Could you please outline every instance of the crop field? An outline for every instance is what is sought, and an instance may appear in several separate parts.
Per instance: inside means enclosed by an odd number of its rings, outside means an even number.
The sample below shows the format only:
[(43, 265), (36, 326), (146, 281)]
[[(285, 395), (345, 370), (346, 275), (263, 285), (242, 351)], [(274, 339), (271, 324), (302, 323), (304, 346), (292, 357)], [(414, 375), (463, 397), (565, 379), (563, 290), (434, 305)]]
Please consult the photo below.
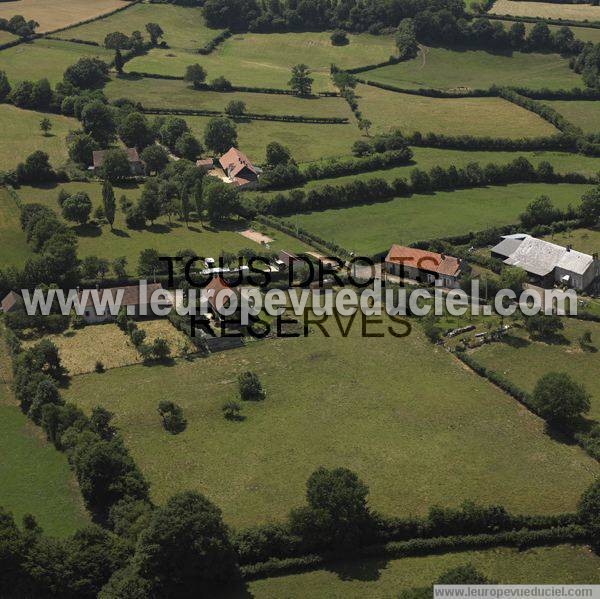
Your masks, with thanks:
[[(573, 319), (564, 319), (564, 330), (560, 332), (560, 338), (552, 343), (532, 340), (525, 330), (515, 330), (510, 332), (504, 342), (489, 344), (473, 351), (473, 356), (477, 361), (498, 372), (525, 390), (532, 392), (538, 379), (544, 374), (550, 372), (568, 372), (574, 379), (583, 384), (592, 396), (591, 407), (589, 417), (600, 421), (600, 384), (598, 380), (600, 365), (600, 327), (598, 323), (581, 321)], [(596, 348), (590, 351), (584, 351), (580, 346), (578, 340), (586, 330), (592, 333), (592, 345)]]
[(600, 21), (600, 7), (589, 4), (565, 4), (548, 2), (504, 0), (497, 0), (489, 11), (489, 13), (493, 14), (518, 16), (587, 21)]
[(20, 211), (14, 200), (5, 188), (0, 188), (0, 238), (2, 241), (0, 244), (0, 264), (2, 268), (9, 266), (18, 266), (23, 264), (27, 258), (31, 256), (32, 252), (27, 243), (26, 234), (21, 230), (20, 221)]
[(210, 29), (205, 26), (201, 8), (194, 7), (183, 7), (166, 4), (146, 4), (142, 3), (133, 6), (124, 11), (96, 21), (69, 29), (58, 34), (62, 37), (93, 41), (102, 44), (107, 34), (118, 31), (128, 35), (133, 31), (138, 30), (146, 37), (148, 37), (145, 27), (148, 22), (158, 22), (165, 33), (163, 38), (170, 48), (186, 49), (193, 51), (198, 49), (216, 36), (221, 31)]
[(125, 5), (123, 0), (84, 0), (55, 0), (51, 2), (47, 0), (16, 0), (14, 1), (0, 3), (0, 18), (9, 19), (16, 14), (23, 15), (27, 20), (34, 19), (40, 24), (39, 32), (51, 31), (63, 27), (110, 12)]
[(309, 32), (307, 33), (259, 34), (235, 35), (227, 40), (208, 56), (162, 49), (153, 49), (147, 55), (138, 57), (127, 63), (126, 71), (135, 71), (174, 75), (184, 74), (187, 64), (199, 63), (207, 70), (209, 80), (223, 75), (235, 85), (262, 87), (287, 88), (292, 66), (301, 62), (307, 64), (313, 72), (314, 91), (332, 90), (329, 73), (331, 63), (335, 63), (342, 69), (383, 62), (396, 52), (392, 36), (348, 35), (350, 42), (347, 46), (332, 46), (328, 32)]
[(564, 232), (555, 233), (544, 238), (548, 241), (564, 246), (571, 245), (573, 249), (585, 253), (591, 254), (600, 252), (600, 231), (587, 229), (577, 229)]
[[(189, 248), (195, 250), (198, 255), (217, 257), (221, 251), (236, 252), (249, 247), (258, 250), (265, 248), (241, 236), (237, 231), (247, 228), (244, 222), (234, 229), (216, 229), (198, 222), (190, 223), (189, 229), (184, 223), (162, 217), (157, 220), (154, 225), (142, 230), (127, 230), (122, 212), (118, 209), (113, 232), (107, 224), (100, 227), (92, 225), (72, 227), (78, 236), (78, 254), (80, 258), (92, 255), (109, 259), (125, 256), (128, 260), (128, 272), (132, 274), (136, 272), (139, 253), (144, 249), (153, 248), (157, 250), (163, 255), (174, 255), (177, 251)], [(72, 183), (44, 188), (21, 187), (17, 192), (24, 203), (36, 202), (45, 204), (58, 212), (59, 208), (56, 200), (60, 186), (71, 192), (84, 191), (89, 194), (94, 207), (101, 205), (101, 187), (99, 183)], [(274, 251), (285, 249), (292, 251), (305, 251), (306, 245), (299, 241), (278, 231), (263, 227), (265, 233), (275, 241), (269, 247)], [(123, 195), (133, 201), (138, 199), (141, 193), (141, 187), (120, 188), (114, 187), (117, 200)]]
[[(455, 505), (466, 499), (503, 504), (515, 512), (552, 513), (573, 509), (580, 493), (598, 471), (598, 465), (577, 447), (559, 444), (543, 434), (543, 422), (461, 366), (442, 349), (434, 349), (416, 329), (407, 337), (362, 338), (358, 321), (346, 338), (334, 333), (326, 339), (318, 329), (306, 338), (268, 340), (212, 356), (200, 363), (180, 361), (174, 366), (134, 366), (74, 378), (65, 396), (88, 410), (99, 403), (116, 414), (115, 418), (134, 457), (150, 481), (152, 498), (160, 504), (172, 493), (185, 489), (198, 489), (222, 507), (226, 521), (235, 527), (282, 520), (290, 508), (303, 503), (305, 479), (318, 466), (346, 466), (353, 470), (370, 486), (372, 507), (383, 512), (398, 515), (423, 514), (431, 504)], [(256, 370), (268, 394), (265, 402), (243, 404), (244, 421), (232, 422), (223, 418), (221, 404), (236, 397), (238, 372)], [(184, 410), (189, 425), (184, 433), (173, 437), (164, 431), (155, 410), (164, 395), (165, 384)], [(382, 325), (369, 324), (369, 333), (383, 332)], [(436, 371), (436, 377), (423, 377), (421, 373)], [(282, 370), (281, 355), (285, 354), (286, 366)]]
[(514, 138), (546, 136), (559, 133), (555, 127), (534, 113), (501, 98), (450, 98), (440, 99), (388, 91), (367, 85), (358, 85), (356, 91), (361, 112), (373, 123), (373, 129), (378, 133), (385, 133), (398, 128), (407, 133), (417, 131), (424, 133), (432, 132), (450, 135), (466, 135)]
[(544, 100), (544, 103), (553, 108), (571, 122), (582, 129), (586, 133), (600, 133), (600, 101), (552, 101)]
[(330, 240), (349, 250), (365, 255), (371, 255), (388, 250), (392, 243), (407, 244), (415, 241), (462, 234), (485, 229), (492, 226), (516, 223), (519, 215), (532, 200), (543, 194), (548, 195), (557, 207), (565, 208), (570, 204), (576, 207), (582, 194), (591, 187), (584, 185), (553, 184), (517, 184), (512, 185), (432, 193), (428, 195), (414, 195), (408, 198), (398, 198), (387, 202), (294, 215), (286, 219), (290, 224), (298, 226), (322, 238)]
[(346, 101), (338, 97), (300, 98), (295, 96), (258, 93), (232, 92), (223, 93), (219, 92), (195, 90), (187, 82), (129, 77), (113, 78), (103, 90), (110, 99), (126, 97), (148, 108), (190, 108), (200, 110), (224, 111), (230, 101), (244, 101), (248, 113), (318, 117), (331, 117), (352, 118), (352, 114)]
[[(559, 545), (554, 547), (545, 547), (523, 550), (508, 548), (500, 548), (482, 551), (470, 551), (423, 557), (406, 558), (395, 560), (375, 559), (335, 564), (328, 569), (249, 582), (249, 590), (256, 599), (300, 599), (307, 596), (318, 596), (320, 591), (327, 589), (330, 597), (343, 597), (347, 599), (387, 599), (397, 596), (401, 590), (429, 585), (447, 570), (470, 563), (491, 580), (504, 584), (530, 584), (534, 583), (557, 584), (597, 584), (600, 580), (599, 559), (585, 546)], [(233, 595), (227, 599), (235, 599)]]
[[(0, 129), (3, 133), (3, 140), (0, 144), (0, 170), (10, 170), (15, 168), (18, 162), (23, 161), (28, 155), (37, 150), (42, 150), (49, 155), (51, 164), (56, 167), (60, 166), (68, 159), (66, 137), (69, 131), (80, 128), (79, 124), (75, 119), (55, 114), (47, 114), (29, 110), (23, 110), (7, 104), (0, 104)], [(47, 117), (52, 124), (52, 129), (48, 135), (44, 135), (40, 129), (40, 121)]]
[(510, 55), (494, 54), (481, 50), (465, 50), (459, 51), (440, 48), (427, 48), (425, 54), (421, 54), (412, 60), (378, 68), (361, 74), (361, 79), (408, 88), (428, 88), (451, 89), (461, 88), (486, 89), (493, 85), (523, 86), (535, 89), (540, 88), (556, 89), (561, 88), (570, 88), (583, 85), (581, 77), (568, 68), (568, 61), (555, 54), (520, 53), (515, 51)]
[(106, 61), (111, 61), (114, 55), (113, 51), (98, 47), (55, 40), (40, 39), (30, 43), (25, 43), (0, 51), (0, 70), (5, 71), (10, 81), (14, 82), (24, 80), (38, 80), (46, 77), (53, 85), (62, 80), (64, 71), (82, 57), (98, 57)]
[[(269, 121), (248, 121), (237, 124), (238, 141), (239, 146), (254, 163), (260, 164), (265, 161), (266, 147), (271, 141), (277, 141), (290, 149), (292, 155), (297, 162), (307, 162), (323, 158), (351, 154), (352, 144), (363, 136), (353, 120), (347, 124), (326, 124), (292, 123)], [(211, 117), (184, 117), (195, 135), (202, 139), (206, 125)]]

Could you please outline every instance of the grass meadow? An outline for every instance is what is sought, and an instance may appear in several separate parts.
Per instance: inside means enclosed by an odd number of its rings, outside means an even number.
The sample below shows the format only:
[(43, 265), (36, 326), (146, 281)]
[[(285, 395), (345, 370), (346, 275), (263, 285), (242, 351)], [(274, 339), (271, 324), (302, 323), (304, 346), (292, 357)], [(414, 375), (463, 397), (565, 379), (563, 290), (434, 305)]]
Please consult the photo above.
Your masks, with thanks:
[(15, 41), (19, 38), (18, 37), (7, 31), (2, 30), (1, 32), (0, 30), (0, 44), (4, 44)]
[(27, 20), (34, 19), (40, 24), (39, 33), (65, 27), (77, 22), (95, 17), (112, 11), (125, 5), (123, 0), (95, 0), (91, 2), (87, 0), (54, 0), (50, 2), (46, 0), (18, 0), (0, 3), (0, 18), (9, 19), (16, 14), (23, 15)]
[(365, 255), (371, 255), (387, 251), (392, 243), (407, 245), (415, 241), (456, 235), (517, 222), (518, 216), (533, 199), (542, 194), (548, 195), (557, 207), (565, 208), (570, 204), (576, 207), (581, 196), (591, 186), (562, 184), (515, 184), (428, 194), (394, 199), (388, 202), (295, 215), (287, 218), (287, 224), (296, 225), (320, 237), (332, 241), (349, 250)]
[[(344, 562), (332, 565), (326, 570), (319, 570), (300, 574), (269, 578), (250, 582), (247, 589), (255, 599), (298, 599), (321, 596), (326, 592), (328, 597), (351, 599), (387, 599), (398, 596), (399, 591), (410, 588), (427, 586), (449, 569), (470, 563), (491, 580), (504, 584), (591, 584), (600, 582), (600, 559), (586, 546), (559, 545), (554, 547), (541, 547), (523, 550), (511, 548), (498, 548), (481, 551), (468, 551), (421, 557), (412, 557), (394, 560), (376, 559)], [(227, 599), (234, 599), (237, 595), (230, 595)]]
[(206, 28), (201, 8), (197, 7), (185, 7), (166, 4), (153, 4), (141, 3), (132, 6), (127, 10), (97, 21), (72, 28), (59, 34), (62, 37), (93, 41), (103, 44), (106, 35), (115, 31), (119, 31), (128, 35), (135, 30), (141, 31), (144, 37), (148, 37), (145, 27), (148, 22), (155, 22), (160, 24), (164, 32), (163, 38), (170, 48), (185, 49), (192, 51), (196, 50), (215, 37), (221, 31)]
[(559, 133), (555, 127), (537, 115), (501, 98), (433, 98), (387, 91), (368, 85), (360, 85), (356, 88), (360, 110), (373, 124), (373, 128), (376, 133), (385, 133), (398, 128), (407, 133), (417, 131), (424, 133), (432, 132), (450, 135), (465, 135), (515, 138), (544, 136)]
[(56, 40), (40, 39), (33, 42), (20, 44), (0, 52), (0, 70), (4, 70), (11, 82), (23, 80), (38, 80), (46, 77), (53, 85), (63, 79), (64, 71), (83, 57), (97, 57), (106, 61), (112, 60), (114, 52), (105, 48)]
[(22, 230), (20, 224), (20, 212), (18, 206), (5, 188), (0, 188), (0, 238), (2, 241), (0, 244), (0, 269), (12, 266), (21, 266), (33, 253), (27, 243), (26, 235)]
[(297, 96), (239, 92), (220, 92), (196, 90), (186, 82), (178, 81), (129, 77), (125, 76), (110, 80), (104, 90), (109, 99), (126, 98), (142, 103), (143, 107), (160, 108), (189, 108), (207, 110), (224, 111), (230, 101), (243, 101), (246, 106), (246, 112), (251, 113), (279, 115), (291, 115), (313, 117), (340, 117), (351, 118), (352, 114), (345, 100), (338, 97), (301, 98)]
[(553, 108), (571, 122), (582, 129), (586, 133), (600, 133), (600, 101), (550, 101), (544, 100), (543, 103)]
[(331, 44), (329, 32), (306, 32), (304, 33), (258, 34), (249, 33), (230, 37), (212, 53), (206, 56), (170, 49), (153, 49), (146, 55), (138, 57), (127, 63), (126, 70), (166, 74), (184, 74), (187, 64), (200, 63), (207, 71), (209, 80), (223, 75), (234, 84), (259, 87), (287, 88), (292, 65), (305, 62), (310, 68), (314, 79), (313, 90), (320, 91), (332, 89), (329, 71), (331, 63), (335, 63), (342, 69), (383, 62), (396, 52), (392, 36), (375, 36), (367, 34), (349, 35), (350, 44), (336, 47)]
[(375, 69), (361, 74), (362, 79), (409, 88), (428, 88), (455, 89), (461, 87), (477, 89), (488, 88), (492, 85), (524, 86), (531, 88), (547, 88), (551, 89), (570, 88), (583, 85), (581, 77), (569, 69), (568, 61), (555, 54), (520, 53), (515, 51), (511, 55), (495, 54), (480, 50), (464, 50), (460, 51), (441, 48), (426, 48), (425, 54), (421, 53), (412, 60)]
[[(358, 129), (353, 119), (349, 124), (328, 124), (290, 123), (270, 121), (249, 121), (237, 123), (238, 146), (254, 163), (261, 164), (266, 160), (266, 146), (273, 141), (277, 141), (288, 147), (297, 162), (307, 162), (315, 160), (343, 155), (350, 155), (353, 143), (362, 137), (362, 133)], [(185, 118), (194, 134), (203, 140), (204, 130), (211, 117), (192, 116)]]
[[(564, 329), (561, 333), (562, 340), (552, 343), (548, 343), (532, 340), (524, 329), (515, 329), (507, 335), (504, 342), (485, 345), (473, 351), (473, 357), (479, 362), (499, 373), (527, 391), (532, 392), (538, 379), (544, 374), (556, 371), (567, 372), (576, 380), (583, 384), (592, 396), (591, 407), (589, 417), (600, 421), (600, 384), (598, 377), (600, 366), (600, 327), (598, 323), (581, 321), (573, 319), (563, 319)], [(597, 349), (590, 351), (583, 351), (577, 341), (586, 330), (592, 333), (592, 343)]]
[[(23, 110), (8, 104), (0, 104), (0, 129), (3, 135), (3, 140), (0, 146), (0, 170), (10, 170), (15, 168), (18, 162), (24, 161), (27, 156), (37, 150), (42, 150), (49, 155), (51, 164), (56, 167), (60, 166), (65, 163), (68, 157), (66, 137), (69, 131), (79, 129), (80, 125), (76, 119), (55, 114), (48, 114), (30, 110)], [(48, 135), (44, 135), (40, 129), (40, 123), (43, 118), (48, 118), (52, 125), (52, 129)]]
[[(367, 325), (369, 334), (386, 333), (382, 338), (363, 337), (358, 320), (344, 339), (331, 320), (326, 324), (332, 335), (326, 339), (317, 328), (306, 338), (268, 340), (192, 362), (178, 361), (173, 366), (134, 366), (74, 378), (64, 396), (89, 410), (98, 403), (111, 410), (133, 456), (150, 481), (152, 498), (160, 504), (177, 491), (196, 488), (222, 508), (227, 522), (236, 527), (283, 520), (290, 508), (303, 504), (306, 479), (317, 466), (352, 468), (369, 485), (371, 507), (393, 515), (423, 514), (431, 504), (456, 505), (465, 499), (503, 504), (515, 512), (550, 513), (572, 510), (582, 492), (598, 472), (598, 465), (577, 447), (560, 444), (545, 435), (542, 421), (464, 368), (441, 348), (433, 348), (415, 327), (409, 336), (398, 340), (374, 322)], [(244, 370), (256, 370), (268, 394), (265, 402), (243, 403), (243, 421), (229, 421), (222, 417), (221, 405), (237, 396), (237, 375)], [(155, 408), (166, 393), (180, 404), (189, 423), (185, 432), (174, 437), (164, 432)], [(396, 323), (395, 330), (405, 332), (405, 326)]]
[(589, 254), (600, 252), (600, 231), (588, 229), (575, 229), (546, 236), (544, 239), (563, 246), (571, 245), (574, 250)]
[[(265, 249), (236, 232), (246, 228), (246, 222), (230, 229), (215, 229), (197, 222), (190, 224), (189, 228), (183, 223), (173, 220), (170, 224), (166, 217), (162, 217), (143, 230), (127, 230), (123, 213), (118, 208), (113, 232), (107, 224), (100, 227), (92, 225), (72, 227), (78, 236), (78, 256), (82, 258), (92, 255), (110, 259), (125, 256), (128, 260), (128, 272), (133, 275), (136, 271), (139, 254), (143, 249), (154, 248), (164, 255), (174, 255), (179, 250), (190, 248), (196, 251), (198, 255), (217, 257), (223, 251), (235, 253), (245, 248)], [(56, 199), (61, 187), (72, 193), (83, 190), (89, 194), (94, 207), (101, 205), (101, 185), (97, 183), (83, 183), (73, 182), (46, 188), (23, 187), (18, 190), (19, 196), (24, 203), (42, 203), (59, 212), (59, 208)], [(274, 251), (285, 249), (292, 251), (303, 251), (307, 249), (306, 245), (299, 241), (278, 231), (263, 227), (261, 229), (274, 240), (269, 247)], [(133, 201), (140, 197), (142, 188), (139, 186), (126, 188), (115, 187), (115, 194), (118, 200), (123, 194)], [(18, 249), (13, 253), (18, 256)]]
[(568, 4), (532, 1), (530, 2), (518, 0), (497, 0), (488, 12), (492, 14), (558, 19), (588, 21), (600, 21), (600, 7), (589, 4)]

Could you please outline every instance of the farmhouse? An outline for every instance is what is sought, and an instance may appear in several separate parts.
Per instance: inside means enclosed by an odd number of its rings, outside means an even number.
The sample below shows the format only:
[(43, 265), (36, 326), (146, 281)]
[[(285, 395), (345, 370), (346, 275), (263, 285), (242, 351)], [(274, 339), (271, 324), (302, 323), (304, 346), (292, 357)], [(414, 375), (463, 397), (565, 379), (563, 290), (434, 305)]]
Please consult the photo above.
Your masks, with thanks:
[[(136, 176), (145, 174), (145, 164), (140, 158), (136, 148), (126, 148), (125, 152), (126, 152), (132, 175)], [(101, 168), (104, 162), (107, 150), (101, 150), (97, 151), (93, 151), (93, 163), (92, 170), (97, 170)]]
[(233, 185), (241, 189), (250, 189), (256, 186), (262, 170), (254, 165), (252, 163), (247, 156), (236, 148), (232, 147), (217, 160), (221, 168), (213, 168), (212, 160), (198, 160), (196, 166), (201, 169), (208, 172), (209, 175), (217, 177), (225, 183)]
[(458, 288), (458, 280), (462, 271), (461, 259), (437, 253), (398, 245), (394, 244), (386, 255), (384, 268), (386, 273), (427, 283), (433, 283), (440, 279), (443, 286), (449, 288)]
[(526, 271), (531, 282), (544, 287), (549, 287), (555, 284), (563, 285), (578, 290), (585, 290), (597, 283), (600, 276), (600, 262), (597, 254), (589, 255), (574, 250), (569, 246), (565, 247), (533, 237), (527, 234), (515, 234), (502, 237), (502, 241), (491, 249), (492, 257), (500, 259), (507, 265), (517, 267)]
[(4, 298), (0, 304), (0, 313), (7, 313), (15, 311), (19, 309), (23, 305), (23, 301), (20, 295), (14, 292), (15, 291), (10, 291)]
[(205, 286), (203, 290), (208, 303), (215, 320), (220, 321), (222, 318), (221, 310), (229, 305), (231, 298), (235, 295), (235, 291), (231, 288), (221, 276), (218, 275), (213, 277), (211, 281)]
[[(117, 294), (120, 290), (124, 291), (120, 306), (126, 308), (130, 316), (137, 316), (152, 315), (151, 306), (151, 299), (154, 292), (162, 288), (160, 282), (146, 285), (146, 292), (145, 297), (140, 297), (140, 287), (136, 285), (122, 287), (110, 288), (99, 290), (99, 299), (101, 300), (104, 294), (111, 294), (113, 301), (117, 301)], [(85, 306), (85, 310), (82, 316), (86, 323), (91, 324), (106, 322), (115, 319), (108, 310), (104, 311), (94, 305), (93, 296), (89, 292)], [(82, 301), (83, 292), (81, 290), (78, 295), (80, 301)], [(164, 305), (172, 300), (166, 300)]]

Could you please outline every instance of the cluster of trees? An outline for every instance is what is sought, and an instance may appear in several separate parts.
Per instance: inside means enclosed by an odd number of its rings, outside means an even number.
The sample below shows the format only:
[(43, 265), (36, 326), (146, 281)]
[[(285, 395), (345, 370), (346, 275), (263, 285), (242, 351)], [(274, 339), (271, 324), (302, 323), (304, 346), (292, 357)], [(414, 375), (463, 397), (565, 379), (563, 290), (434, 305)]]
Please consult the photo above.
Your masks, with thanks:
[(600, 86), (600, 44), (586, 44), (582, 51), (577, 57), (573, 57), (570, 62), (571, 67), (578, 73), (582, 75), (585, 84), (589, 87), (598, 89)]
[[(118, 50), (131, 50), (134, 54), (142, 52), (145, 49), (146, 43), (141, 32), (137, 30), (132, 32), (130, 36), (118, 31), (107, 34), (104, 40), (104, 46), (109, 49)], [(159, 39), (163, 37), (164, 31), (158, 23), (150, 22), (146, 24), (145, 29), (150, 37), (150, 44), (154, 46), (158, 45)]]
[(27, 20), (21, 15), (16, 15), (9, 19), (0, 18), (0, 30), (9, 32), (20, 37), (26, 38), (34, 35), (36, 30), (40, 25), (34, 20)]
[[(536, 169), (526, 158), (520, 157), (505, 165), (489, 164), (484, 167), (474, 161), (462, 168), (452, 166), (445, 168), (437, 166), (427, 171), (417, 168), (411, 170), (409, 182), (404, 178), (398, 178), (390, 183), (381, 178), (358, 179), (350, 183), (338, 186), (328, 185), (305, 192), (301, 189), (292, 190), (286, 195), (280, 193), (270, 197), (256, 199), (255, 209), (262, 213), (281, 215), (382, 201), (396, 197), (405, 197), (415, 193), (425, 193), (438, 190), (448, 190), (498, 184), (541, 181), (546, 182), (579, 179), (577, 175), (559, 175), (554, 172), (552, 165), (546, 162), (540, 163)], [(593, 201), (597, 203), (596, 194)]]
[(146, 332), (137, 325), (136, 321), (129, 317), (125, 307), (122, 307), (117, 317), (116, 322), (119, 328), (126, 333), (144, 361), (153, 360), (165, 360), (169, 358), (171, 351), (167, 341), (163, 338), (159, 337), (155, 338), (151, 344), (146, 342)]

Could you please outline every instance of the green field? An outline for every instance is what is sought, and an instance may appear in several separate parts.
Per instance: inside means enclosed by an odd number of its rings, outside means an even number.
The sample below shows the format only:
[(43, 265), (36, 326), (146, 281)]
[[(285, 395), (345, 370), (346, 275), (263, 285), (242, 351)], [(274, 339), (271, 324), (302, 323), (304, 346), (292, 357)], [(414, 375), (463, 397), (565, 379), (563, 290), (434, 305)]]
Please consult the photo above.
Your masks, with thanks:
[(59, 37), (94, 41), (102, 44), (107, 34), (117, 31), (130, 35), (132, 31), (137, 30), (141, 32), (145, 38), (149, 37), (145, 29), (146, 23), (151, 22), (159, 23), (165, 33), (163, 39), (172, 48), (197, 50), (221, 32), (217, 30), (212, 30), (205, 26), (201, 8), (182, 7), (165, 4), (145, 4), (141, 3), (133, 6), (124, 11), (103, 19), (69, 29), (58, 34)]
[[(0, 129), (3, 135), (3, 140), (0, 146), (0, 170), (10, 170), (15, 168), (18, 163), (24, 161), (27, 156), (37, 150), (42, 150), (49, 155), (51, 164), (56, 167), (61, 166), (68, 158), (66, 138), (69, 131), (79, 129), (79, 123), (74, 119), (60, 115), (41, 113), (36, 111), (20, 109), (8, 104), (0, 104)], [(53, 128), (47, 136), (42, 133), (39, 126), (42, 119), (49, 118)]]
[(600, 101), (552, 101), (544, 100), (543, 103), (553, 108), (571, 122), (582, 129), (586, 133), (600, 133)]
[(591, 254), (600, 252), (600, 231), (587, 229), (577, 229), (546, 236), (544, 239), (563, 246), (571, 245), (573, 249), (584, 253)]
[(12, 511), (18, 522), (27, 513), (33, 514), (48, 535), (67, 536), (89, 522), (77, 484), (69, 468), (65, 454), (59, 452), (45, 440), (45, 436), (39, 428), (32, 424), (11, 400), (6, 385), (2, 384), (2, 374), (0, 371), (0, 454), (2, 458), (0, 462), (0, 506)]
[(328, 569), (293, 575), (265, 579), (251, 582), (248, 589), (253, 599), (299, 599), (324, 596), (342, 599), (388, 599), (398, 596), (399, 591), (403, 589), (428, 586), (448, 569), (470, 563), (491, 580), (504, 584), (597, 584), (600, 580), (600, 559), (586, 547), (580, 546), (560, 545), (555, 547), (545, 547), (523, 550), (508, 548), (500, 548), (481, 551), (469, 551), (422, 557), (406, 558), (395, 560), (375, 559), (331, 565)]
[(591, 3), (576, 3), (572, 4), (562, 3), (513, 0), (497, 0), (489, 11), (492, 14), (547, 18), (550, 19), (560, 19), (586, 21), (600, 21), (600, 7), (592, 5)]
[(109, 99), (126, 98), (142, 103), (144, 107), (161, 108), (189, 108), (207, 110), (224, 111), (230, 101), (244, 101), (247, 113), (282, 115), (292, 115), (312, 117), (340, 117), (351, 118), (352, 114), (345, 100), (337, 97), (301, 98), (294, 96), (257, 93), (233, 92), (225, 93), (195, 90), (185, 82), (178, 81), (129, 77), (114, 78), (108, 83), (104, 90)]
[(9, 32), (3, 30), (1, 31), (0, 32), (0, 44), (4, 44), (15, 41), (19, 38)]
[[(112, 259), (125, 255), (128, 260), (128, 270), (131, 274), (135, 273), (139, 254), (143, 249), (154, 248), (164, 255), (174, 255), (179, 250), (190, 248), (196, 251), (198, 255), (218, 257), (222, 250), (235, 253), (245, 248), (252, 248), (259, 251), (265, 248), (235, 232), (247, 228), (243, 222), (233, 230), (215, 229), (211, 227), (203, 227), (199, 222), (191, 223), (189, 228), (174, 218), (171, 224), (165, 216), (155, 221), (154, 225), (142, 230), (127, 229), (122, 212), (118, 208), (113, 232), (108, 225), (97, 227), (89, 225), (85, 227), (72, 227), (78, 236), (78, 256), (82, 258), (91, 255)], [(25, 204), (35, 202), (44, 204), (58, 212), (59, 208), (56, 200), (60, 187), (64, 188), (70, 192), (84, 191), (89, 194), (94, 207), (101, 205), (101, 185), (97, 183), (72, 183), (46, 188), (23, 187), (18, 190), (19, 196)], [(292, 251), (303, 251), (307, 249), (306, 245), (296, 239), (277, 231), (263, 227), (262, 230), (274, 240), (269, 247), (274, 251), (285, 249)], [(116, 188), (115, 193), (117, 200), (124, 194), (131, 200), (136, 200), (141, 194), (142, 187)], [(16, 261), (23, 246), (17, 248), (11, 253)]]
[(555, 127), (537, 115), (501, 98), (453, 98), (443, 99), (393, 92), (366, 85), (360, 85), (356, 88), (360, 110), (373, 124), (374, 132), (384, 133), (398, 128), (405, 133), (417, 131), (424, 133), (432, 132), (450, 135), (467, 135), (515, 138), (544, 136), (559, 133)]
[(11, 82), (23, 80), (38, 80), (46, 77), (52, 85), (62, 80), (64, 72), (68, 67), (77, 62), (80, 57), (98, 57), (106, 61), (111, 61), (115, 52), (98, 47), (55, 40), (40, 39), (30, 43), (24, 43), (0, 52), (0, 70), (4, 70)]
[(20, 224), (20, 211), (14, 200), (5, 188), (0, 188), (0, 239), (3, 241), (0, 244), (0, 270), (9, 266), (21, 266), (27, 258), (31, 256), (32, 252), (27, 243), (26, 236), (22, 230)]
[(407, 244), (416, 241), (456, 235), (517, 222), (518, 216), (533, 199), (542, 194), (548, 195), (556, 206), (565, 208), (570, 204), (576, 207), (581, 196), (589, 187), (585, 185), (553, 184), (517, 184), (513, 185), (442, 192), (395, 199), (388, 202), (295, 215), (287, 219), (289, 224), (296, 225), (324, 239), (332, 241), (349, 250), (368, 255), (386, 251), (392, 243)]
[(586, 330), (592, 332), (592, 344), (600, 350), (600, 324), (564, 318), (564, 330), (560, 333), (564, 338), (563, 342), (550, 344), (531, 340), (525, 330), (516, 330), (512, 332), (505, 342), (489, 344), (474, 350), (473, 357), (479, 362), (495, 370), (530, 393), (539, 378), (545, 373), (554, 371), (567, 372), (576, 380), (584, 385), (592, 397), (592, 407), (589, 416), (600, 421), (600, 384), (598, 377), (600, 366), (600, 351), (583, 351), (577, 341)]
[(302, 33), (268, 34), (245, 34), (232, 36), (209, 55), (203, 56), (183, 51), (153, 49), (146, 55), (138, 57), (127, 63), (126, 70), (173, 75), (184, 74), (187, 64), (200, 63), (207, 71), (209, 80), (222, 75), (229, 79), (233, 84), (257, 87), (287, 88), (292, 65), (304, 62), (312, 69), (315, 82), (313, 87), (317, 91), (332, 89), (329, 73), (331, 63), (336, 63), (341, 69), (385, 62), (396, 51), (392, 36), (348, 35), (350, 42), (347, 46), (332, 46), (329, 32), (308, 32)]
[[(238, 147), (255, 163), (260, 164), (265, 161), (266, 147), (270, 142), (275, 141), (279, 142), (290, 149), (293, 157), (298, 162), (307, 162), (324, 158), (351, 154), (351, 149), (354, 142), (363, 136), (353, 121), (347, 124), (326, 124), (292, 123), (269, 121), (248, 121), (237, 124), (238, 140)], [(194, 134), (202, 139), (206, 125), (211, 117), (184, 117)]]
[(583, 86), (581, 77), (569, 69), (568, 61), (555, 54), (518, 53), (514, 52), (511, 56), (489, 53), (482, 50), (470, 50), (456, 51), (440, 48), (427, 48), (425, 53), (409, 61), (383, 67), (361, 74), (362, 79), (409, 88), (433, 88), (450, 89), (463, 88), (484, 89), (494, 85), (524, 86), (535, 89), (540, 88), (558, 89)]
[[(306, 478), (317, 466), (345, 466), (357, 472), (370, 487), (370, 503), (377, 510), (396, 515), (423, 514), (431, 504), (455, 505), (466, 499), (499, 503), (518, 513), (550, 513), (572, 510), (580, 494), (598, 472), (598, 465), (577, 447), (559, 444), (543, 434), (543, 423), (475, 375), (467, 371), (442, 349), (434, 349), (415, 328), (410, 336), (399, 340), (387, 334), (382, 338), (363, 338), (359, 321), (345, 339), (336, 331), (327, 339), (318, 330), (306, 338), (270, 340), (214, 355), (199, 362), (179, 362), (174, 366), (132, 366), (75, 378), (64, 396), (89, 410), (99, 403), (113, 412), (131, 453), (150, 481), (152, 498), (160, 504), (173, 493), (189, 488), (200, 490), (221, 507), (229, 524), (239, 526), (282, 520), (290, 508), (303, 502)], [(244, 422), (232, 422), (223, 418), (221, 404), (236, 396), (238, 372), (256, 370), (268, 393), (265, 402), (243, 404)], [(155, 410), (166, 389), (183, 409), (189, 424), (185, 432), (176, 436), (165, 434)], [(371, 334), (385, 330), (372, 323), (367, 330)]]

